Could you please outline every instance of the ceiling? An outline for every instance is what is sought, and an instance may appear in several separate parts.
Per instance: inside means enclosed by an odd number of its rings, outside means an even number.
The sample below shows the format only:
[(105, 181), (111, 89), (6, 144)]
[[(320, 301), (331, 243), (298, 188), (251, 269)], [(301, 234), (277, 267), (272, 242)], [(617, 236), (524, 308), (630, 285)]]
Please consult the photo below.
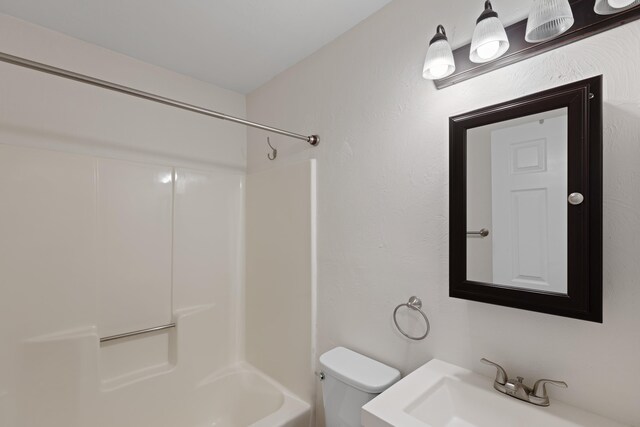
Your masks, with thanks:
[(0, 12), (64, 33), (71, 36), (186, 75), (241, 93), (248, 93), (342, 34), (387, 4), (392, 0), (54, 0), (0, 0)]

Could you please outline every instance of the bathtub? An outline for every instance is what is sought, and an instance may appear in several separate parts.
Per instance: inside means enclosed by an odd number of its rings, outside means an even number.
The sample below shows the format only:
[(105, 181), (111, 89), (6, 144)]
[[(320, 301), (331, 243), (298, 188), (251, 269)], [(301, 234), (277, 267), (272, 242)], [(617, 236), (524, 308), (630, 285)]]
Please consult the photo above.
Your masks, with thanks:
[(197, 417), (191, 425), (198, 427), (308, 427), (310, 419), (310, 405), (301, 400), (259, 371), (247, 365), (241, 365), (206, 379), (198, 386), (196, 391), (197, 401), (191, 409), (198, 409), (197, 414), (192, 411), (190, 415)]
[[(7, 389), (0, 380), (0, 427), (32, 426), (71, 427), (309, 427), (312, 412), (309, 404), (263, 373), (245, 362), (235, 362), (217, 370), (209, 370), (216, 355), (215, 343), (203, 343), (201, 339), (212, 318), (195, 316), (178, 318), (178, 328), (182, 328), (182, 334), (175, 332), (174, 342), (167, 343), (165, 335), (146, 337), (146, 341), (162, 338), (165, 345), (173, 344), (174, 355), (171, 362), (132, 371), (115, 378), (108, 369), (103, 372), (104, 360), (109, 354), (98, 344), (98, 336), (94, 327), (33, 339), (22, 346), (23, 365), (19, 375), (20, 386)], [(118, 346), (136, 345), (119, 355), (120, 359), (140, 355), (158, 348), (139, 347), (145, 340), (118, 342)], [(196, 320), (200, 322), (202, 331), (187, 322)]]
[[(249, 366), (242, 365), (232, 367), (209, 377), (195, 386), (184, 385), (171, 389), (161, 380), (169, 378), (170, 373), (138, 383), (145, 389), (131, 390), (136, 384), (105, 392), (93, 405), (84, 402), (75, 408), (68, 406), (59, 411), (55, 405), (30, 406), (23, 411), (16, 408), (21, 415), (14, 419), (15, 411), (0, 411), (0, 427), (14, 427), (23, 425), (61, 427), (170, 427), (310, 427), (311, 406), (259, 371)], [(7, 409), (7, 395), (0, 392), (0, 409)], [(154, 387), (147, 387), (148, 382), (158, 381)], [(47, 416), (52, 414), (51, 423), (45, 423)]]

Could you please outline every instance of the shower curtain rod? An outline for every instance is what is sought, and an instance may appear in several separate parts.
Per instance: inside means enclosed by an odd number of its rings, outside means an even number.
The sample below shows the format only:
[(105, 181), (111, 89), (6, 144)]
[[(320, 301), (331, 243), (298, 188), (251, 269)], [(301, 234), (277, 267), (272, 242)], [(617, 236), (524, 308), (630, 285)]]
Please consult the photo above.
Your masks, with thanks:
[(293, 138), (305, 141), (314, 146), (318, 146), (320, 139), (318, 135), (313, 135), (307, 136), (250, 121), (168, 98), (135, 89), (74, 72), (0, 52), (0, 61), (22, 67), (91, 85), (114, 91), (181, 109), (232, 122)]

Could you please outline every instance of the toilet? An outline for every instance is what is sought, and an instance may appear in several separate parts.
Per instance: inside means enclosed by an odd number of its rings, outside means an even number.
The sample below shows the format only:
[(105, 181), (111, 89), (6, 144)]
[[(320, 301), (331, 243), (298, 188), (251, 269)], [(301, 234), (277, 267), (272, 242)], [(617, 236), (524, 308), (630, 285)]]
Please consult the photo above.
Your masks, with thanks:
[(321, 355), (319, 360), (323, 376), (322, 387), (326, 427), (361, 427), (361, 407), (392, 385), (400, 379), (400, 372), (396, 369), (343, 347), (337, 347)]

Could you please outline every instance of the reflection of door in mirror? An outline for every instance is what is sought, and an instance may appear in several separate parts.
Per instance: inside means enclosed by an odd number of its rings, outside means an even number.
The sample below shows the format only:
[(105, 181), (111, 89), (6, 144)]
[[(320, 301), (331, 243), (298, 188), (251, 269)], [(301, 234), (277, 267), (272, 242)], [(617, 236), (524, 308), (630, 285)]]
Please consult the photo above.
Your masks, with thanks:
[[(567, 294), (567, 109), (565, 108), (471, 129), (467, 136), (467, 226), (469, 232), (467, 242), (467, 280), (517, 288)], [(486, 237), (473, 233), (484, 228), (490, 231)]]

